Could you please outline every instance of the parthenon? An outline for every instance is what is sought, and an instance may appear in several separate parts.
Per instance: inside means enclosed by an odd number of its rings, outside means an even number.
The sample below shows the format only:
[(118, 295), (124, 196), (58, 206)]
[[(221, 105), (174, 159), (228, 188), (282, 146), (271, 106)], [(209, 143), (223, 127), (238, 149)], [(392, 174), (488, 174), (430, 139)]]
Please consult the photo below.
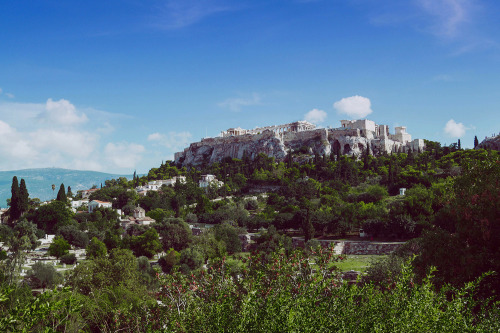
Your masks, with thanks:
[(263, 132), (269, 130), (273, 132), (278, 135), (282, 135), (288, 132), (299, 132), (316, 129), (315, 125), (306, 121), (297, 121), (295, 122), (281, 125), (277, 125), (262, 127), (258, 127), (249, 130), (240, 128), (229, 128), (228, 130), (221, 132), (220, 137), (227, 137), (243, 135), (248, 134), (258, 134)]

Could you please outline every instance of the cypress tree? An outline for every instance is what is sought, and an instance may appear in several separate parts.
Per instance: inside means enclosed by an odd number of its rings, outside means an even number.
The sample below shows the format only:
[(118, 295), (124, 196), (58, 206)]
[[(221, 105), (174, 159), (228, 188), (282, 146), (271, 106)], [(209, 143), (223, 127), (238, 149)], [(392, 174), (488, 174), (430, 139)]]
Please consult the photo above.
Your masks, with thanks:
[(461, 150), (461, 142), (459, 138), (458, 141), (458, 150)]
[(474, 141), (474, 148), (476, 148), (479, 144), (477, 137), (478, 136), (475, 136)]
[(57, 199), (55, 200), (63, 202), (66, 204), (67, 202), (67, 198), (64, 184), (61, 184), (60, 188), (57, 195)]
[(27, 211), (29, 207), (29, 194), (27, 190), (26, 184), (24, 179), (21, 179), (20, 183), (19, 192), (19, 204), (20, 212), (21, 214)]
[(67, 195), (67, 197), (73, 197), (73, 194), (70, 186), (68, 186)]
[(10, 212), (10, 216), (12, 220), (16, 220), (20, 217), (21, 213), (20, 208), (20, 193), (18, 180), (16, 176), (14, 176), (12, 181), (11, 192)]

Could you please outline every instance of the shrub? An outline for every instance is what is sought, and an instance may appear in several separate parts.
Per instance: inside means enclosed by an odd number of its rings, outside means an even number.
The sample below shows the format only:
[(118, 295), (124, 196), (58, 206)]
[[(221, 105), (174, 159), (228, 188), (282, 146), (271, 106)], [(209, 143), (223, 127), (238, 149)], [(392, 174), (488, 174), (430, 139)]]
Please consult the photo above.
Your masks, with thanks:
[(76, 255), (73, 253), (69, 253), (62, 256), (61, 255), (60, 262), (62, 264), (67, 264), (72, 265), (76, 263), (77, 262)]

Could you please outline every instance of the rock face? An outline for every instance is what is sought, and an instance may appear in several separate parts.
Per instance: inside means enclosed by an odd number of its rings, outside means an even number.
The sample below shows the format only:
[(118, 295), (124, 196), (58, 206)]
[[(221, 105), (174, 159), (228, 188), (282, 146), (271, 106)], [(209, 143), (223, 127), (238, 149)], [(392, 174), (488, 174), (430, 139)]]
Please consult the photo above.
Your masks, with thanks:
[(495, 136), (485, 138), (476, 148), (477, 149), (483, 148), (486, 149), (490, 149), (500, 151), (500, 134)]
[(270, 157), (274, 157), (278, 161), (282, 161), (291, 152), (301, 150), (306, 147), (308, 153), (321, 156), (336, 153), (359, 156), (369, 148), (372, 155), (394, 152), (406, 152), (410, 150), (417, 151), (423, 149), (423, 140), (417, 139), (405, 143), (385, 136), (374, 136), (372, 132), (356, 128), (346, 128), (326, 129), (318, 129), (306, 130), (298, 132), (291, 131), (280, 133), (270, 130), (265, 130), (256, 134), (247, 134), (203, 139), (199, 142), (193, 143), (183, 151), (175, 154), (175, 163), (181, 166), (207, 164), (221, 161), (226, 157), (242, 159), (245, 154), (253, 160), (259, 153), (263, 153)]

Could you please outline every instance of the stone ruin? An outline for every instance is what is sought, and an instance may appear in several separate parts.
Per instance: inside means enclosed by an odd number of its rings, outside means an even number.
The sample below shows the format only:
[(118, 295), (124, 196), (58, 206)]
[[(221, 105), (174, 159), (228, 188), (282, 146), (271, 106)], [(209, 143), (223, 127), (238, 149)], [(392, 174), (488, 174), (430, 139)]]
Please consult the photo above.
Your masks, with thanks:
[(318, 128), (314, 125), (304, 120), (282, 125), (260, 127), (250, 130), (239, 128), (232, 128), (222, 132), (219, 137), (211, 138), (205, 138), (198, 142), (193, 143), (183, 151), (175, 153), (175, 163), (182, 166), (219, 162), (228, 157), (242, 159), (245, 154), (251, 159), (262, 153), (274, 158), (278, 161), (282, 161), (290, 153), (306, 147), (309, 154), (319, 156), (334, 154), (350, 155), (359, 156), (368, 149), (372, 155), (413, 151), (417, 152), (424, 151), (424, 139), (412, 139), (410, 134), (406, 132), (406, 126), (395, 127), (395, 134), (390, 134), (388, 125), (378, 125), (374, 121), (363, 119), (365, 120), (341, 120), (341, 128)]

